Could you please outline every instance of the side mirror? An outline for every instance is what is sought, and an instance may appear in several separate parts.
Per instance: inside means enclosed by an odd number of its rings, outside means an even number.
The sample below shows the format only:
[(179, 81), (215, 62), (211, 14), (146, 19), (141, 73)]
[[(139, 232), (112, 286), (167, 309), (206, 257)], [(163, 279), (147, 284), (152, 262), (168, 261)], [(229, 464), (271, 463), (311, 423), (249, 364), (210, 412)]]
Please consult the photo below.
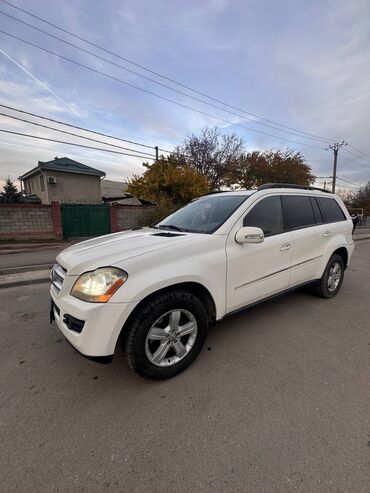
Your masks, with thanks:
[(236, 232), (235, 239), (236, 242), (241, 244), (244, 243), (262, 243), (264, 240), (264, 234), (261, 228), (255, 227), (242, 227)]

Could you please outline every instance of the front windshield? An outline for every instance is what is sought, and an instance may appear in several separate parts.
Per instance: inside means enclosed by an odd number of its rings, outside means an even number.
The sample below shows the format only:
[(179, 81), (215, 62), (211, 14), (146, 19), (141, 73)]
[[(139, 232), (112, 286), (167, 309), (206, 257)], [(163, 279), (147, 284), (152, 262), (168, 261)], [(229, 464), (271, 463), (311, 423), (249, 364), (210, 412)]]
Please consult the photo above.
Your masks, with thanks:
[(240, 205), (244, 201), (249, 197), (246, 195), (216, 195), (216, 194), (199, 198), (169, 216), (160, 222), (157, 227), (165, 229), (172, 229), (180, 231), (203, 233), (211, 233), (217, 230)]

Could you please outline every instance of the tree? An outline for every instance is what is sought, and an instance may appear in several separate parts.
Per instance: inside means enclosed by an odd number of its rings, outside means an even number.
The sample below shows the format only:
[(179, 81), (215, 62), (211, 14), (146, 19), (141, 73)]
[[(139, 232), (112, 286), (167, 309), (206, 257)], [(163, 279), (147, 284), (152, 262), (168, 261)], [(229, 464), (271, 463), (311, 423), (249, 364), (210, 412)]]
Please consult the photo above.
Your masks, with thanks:
[(227, 179), (228, 185), (236, 184), (244, 188), (254, 188), (266, 183), (290, 183), (304, 185), (308, 186), (314, 183), (315, 177), (311, 172), (311, 168), (300, 153), (290, 149), (283, 151), (253, 151), (246, 154), (243, 157), (230, 171)]
[(21, 202), (22, 198), (23, 197), (22, 192), (18, 192), (17, 188), (13, 181), (8, 177), (8, 178), (3, 186), (3, 190), (0, 194), (0, 198), (1, 202), (6, 203), (17, 203)]
[(343, 188), (338, 188), (335, 193), (342, 199), (347, 208), (350, 207), (353, 199), (353, 192), (349, 192), (349, 191)]
[(157, 161), (152, 164), (146, 163), (142, 165), (147, 169), (142, 176), (134, 176), (129, 182), (128, 192), (135, 196), (156, 202), (159, 207), (157, 215), (164, 215), (184, 205), (193, 199), (209, 192), (209, 184), (206, 178), (193, 168), (175, 160), (173, 155), (168, 158), (162, 157)]
[(353, 193), (351, 198), (349, 202), (350, 202), (350, 206), (354, 208), (360, 208), (364, 209), (364, 215), (370, 215), (370, 182), (367, 182), (367, 184), (361, 187), (360, 187), (358, 191)]
[(222, 134), (216, 126), (215, 128), (203, 128), (198, 136), (193, 134), (186, 138), (182, 145), (175, 148), (173, 156), (181, 162), (194, 168), (202, 175), (206, 177), (212, 190), (226, 185), (227, 177), (231, 169), (242, 158), (244, 151), (244, 141), (235, 134), (228, 135)]

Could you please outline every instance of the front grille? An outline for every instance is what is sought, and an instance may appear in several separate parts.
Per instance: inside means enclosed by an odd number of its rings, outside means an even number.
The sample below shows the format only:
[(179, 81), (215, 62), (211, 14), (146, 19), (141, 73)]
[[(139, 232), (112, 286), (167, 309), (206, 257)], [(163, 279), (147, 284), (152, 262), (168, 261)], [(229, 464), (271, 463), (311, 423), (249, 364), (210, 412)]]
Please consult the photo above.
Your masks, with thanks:
[(59, 293), (61, 289), (66, 275), (66, 271), (63, 267), (58, 264), (55, 264), (52, 269), (50, 275), (52, 284), (57, 293)]

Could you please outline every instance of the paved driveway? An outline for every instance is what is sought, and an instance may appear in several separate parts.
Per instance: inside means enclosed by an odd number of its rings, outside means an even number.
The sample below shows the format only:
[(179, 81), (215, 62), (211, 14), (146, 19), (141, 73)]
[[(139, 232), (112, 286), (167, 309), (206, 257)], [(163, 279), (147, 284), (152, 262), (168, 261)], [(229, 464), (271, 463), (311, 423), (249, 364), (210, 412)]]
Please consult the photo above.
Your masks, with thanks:
[(1, 290), (0, 401), (0, 490), (6, 492), (92, 492), (113, 491), (136, 492), (283, 492), (332, 492), (369, 493), (370, 484), (370, 241), (358, 242), (355, 255), (340, 294), (333, 300), (323, 300), (301, 291), (254, 308), (225, 320), (211, 330), (204, 350), (192, 367), (174, 379), (162, 382), (144, 381), (130, 372), (121, 354), (110, 365), (102, 366), (82, 358), (65, 341), (56, 328), (48, 325), (48, 290), (46, 284)]

